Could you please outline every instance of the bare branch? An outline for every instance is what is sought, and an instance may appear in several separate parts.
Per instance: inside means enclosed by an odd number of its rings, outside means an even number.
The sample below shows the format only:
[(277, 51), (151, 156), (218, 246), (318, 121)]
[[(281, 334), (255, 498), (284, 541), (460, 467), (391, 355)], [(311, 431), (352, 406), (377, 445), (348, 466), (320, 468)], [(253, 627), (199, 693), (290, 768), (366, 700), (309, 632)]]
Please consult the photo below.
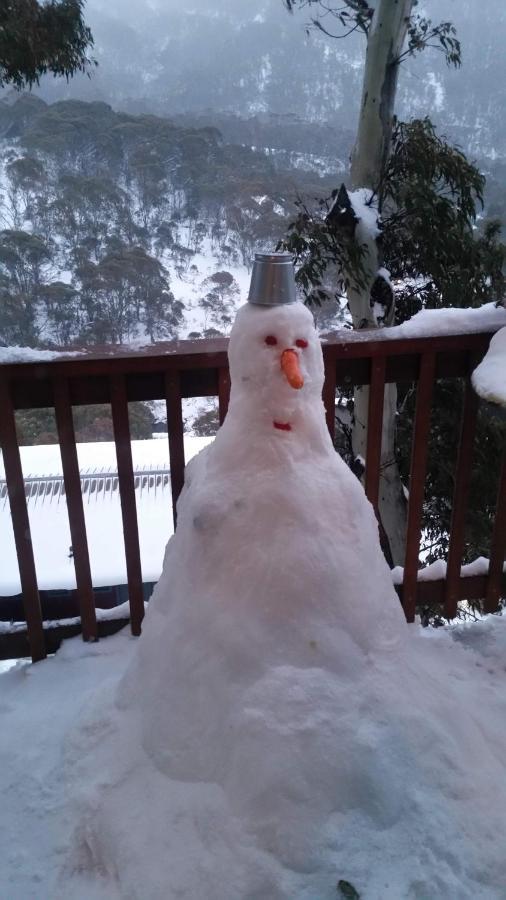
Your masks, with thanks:
[[(342, 6), (332, 6), (325, 0), (284, 0), (284, 4), (291, 13), (298, 7), (302, 8), (318, 6), (318, 15), (314, 16), (306, 28), (316, 28), (327, 36), (333, 39), (343, 39), (358, 29), (366, 35), (368, 34), (370, 20), (373, 14), (373, 10), (365, 0), (343, 0)], [(322, 20), (329, 16), (336, 20), (345, 32), (341, 34), (335, 33), (322, 24)]]
[(320, 20), (316, 19), (312, 19), (312, 25), (326, 35), (334, 39), (342, 39), (347, 37), (354, 32), (361, 26), (357, 23), (345, 33), (340, 35), (337, 35), (330, 32), (322, 25)]

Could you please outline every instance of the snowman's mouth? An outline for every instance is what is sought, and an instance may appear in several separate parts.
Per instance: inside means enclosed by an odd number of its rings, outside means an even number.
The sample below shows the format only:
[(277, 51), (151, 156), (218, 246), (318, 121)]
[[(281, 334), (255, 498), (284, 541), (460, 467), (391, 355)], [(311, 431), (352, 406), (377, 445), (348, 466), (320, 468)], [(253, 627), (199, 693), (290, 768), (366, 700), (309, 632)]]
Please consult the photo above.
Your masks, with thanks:
[(292, 427), (290, 423), (283, 423), (275, 421), (273, 423), (274, 428), (275, 428), (282, 431), (291, 431)]

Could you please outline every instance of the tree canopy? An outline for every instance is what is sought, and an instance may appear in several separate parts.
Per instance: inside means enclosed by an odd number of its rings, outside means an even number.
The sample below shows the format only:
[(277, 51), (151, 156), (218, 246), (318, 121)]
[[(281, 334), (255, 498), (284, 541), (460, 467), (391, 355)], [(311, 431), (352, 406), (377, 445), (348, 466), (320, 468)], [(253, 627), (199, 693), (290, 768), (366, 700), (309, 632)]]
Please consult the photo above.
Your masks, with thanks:
[(68, 78), (78, 71), (87, 71), (94, 62), (88, 54), (93, 45), (92, 33), (83, 20), (83, 0), (52, 0), (42, 3), (32, 0), (3, 0), (0, 4), (0, 87), (11, 84), (19, 88), (39, 83), (40, 77), (47, 73)]

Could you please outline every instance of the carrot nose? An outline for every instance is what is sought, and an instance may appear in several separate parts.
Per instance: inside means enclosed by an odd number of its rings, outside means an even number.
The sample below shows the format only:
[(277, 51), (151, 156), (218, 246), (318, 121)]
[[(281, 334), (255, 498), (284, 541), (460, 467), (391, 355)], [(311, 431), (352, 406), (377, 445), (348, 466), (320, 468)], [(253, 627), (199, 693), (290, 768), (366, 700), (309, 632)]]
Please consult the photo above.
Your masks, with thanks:
[(296, 351), (292, 349), (285, 349), (281, 356), (281, 368), (289, 383), (294, 389), (299, 389), (303, 387), (304, 381), (300, 368), (298, 355)]

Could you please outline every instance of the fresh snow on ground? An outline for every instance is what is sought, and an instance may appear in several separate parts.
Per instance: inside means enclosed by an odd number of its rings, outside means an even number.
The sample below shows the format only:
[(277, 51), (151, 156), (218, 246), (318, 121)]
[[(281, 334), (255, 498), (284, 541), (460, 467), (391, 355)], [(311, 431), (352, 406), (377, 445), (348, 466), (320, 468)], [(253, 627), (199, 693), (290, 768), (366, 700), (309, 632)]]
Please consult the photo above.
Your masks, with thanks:
[(494, 335), (484, 359), (474, 371), (472, 377), (472, 383), (479, 396), (488, 401), (506, 407), (506, 326)]
[[(133, 795), (127, 788), (135, 773), (124, 773), (121, 760), (124, 750), (115, 740), (102, 747), (101, 734), (117, 734), (117, 722), (97, 721), (97, 713), (129, 665), (138, 642), (125, 631), (91, 646), (78, 638), (66, 642), (55, 657), (33, 666), (22, 662), (0, 677), (0, 781), (2, 841), (0, 847), (0, 896), (6, 900), (43, 900), (59, 896), (68, 900), (121, 900), (142, 895), (146, 900), (245, 899), (270, 900), (274, 893), (234, 894), (235, 871), (240, 855), (248, 853), (261, 870), (269, 861), (268, 854), (256, 853), (250, 837), (236, 842), (212, 809), (212, 796), (221, 793), (216, 785), (177, 784), (152, 771), (141, 779), (147, 793)], [(351, 771), (353, 760), (347, 759), (349, 734), (355, 730), (362, 755), (362, 780), (349, 787), (348, 803), (330, 824), (325, 842), (314, 853), (330, 856), (316, 889), (291, 893), (291, 900), (335, 900), (337, 879), (351, 880), (365, 900), (503, 900), (506, 871), (502, 842), (505, 823), (505, 785), (506, 700), (504, 662), (506, 655), (506, 618), (491, 616), (483, 621), (434, 630), (414, 626), (401, 672), (386, 685), (394, 694), (372, 719), (370, 701), (364, 709), (364, 688), (367, 681), (381, 699), (390, 667), (370, 661), (358, 678), (343, 678), (341, 702), (335, 704), (335, 754), (343, 760), (343, 773)], [(172, 894), (150, 883), (140, 895), (119, 887), (112, 860), (94, 884), (84, 862), (80, 870), (61, 876), (83, 813), (79, 798), (91, 793), (98, 808), (102, 794), (123, 777), (124, 805), (115, 814), (124, 816), (125, 840), (137, 847), (136, 858), (145, 858), (145, 870), (156, 874), (159, 864), (149, 843), (151, 834), (162, 836), (179, 864), (200, 870), (214, 853), (222, 874), (223, 894), (181, 892)], [(419, 685), (419, 696), (430, 695), (434, 704), (449, 691), (448, 722), (458, 715), (462, 722), (458, 740), (441, 726), (433, 743), (427, 743), (417, 705), (403, 687), (404, 669), (412, 678), (411, 650), (416, 646), (425, 653), (425, 679)], [(160, 813), (160, 798), (153, 790), (163, 792), (176, 806), (176, 823), (170, 827)], [(308, 709), (306, 719), (307, 741), (326, 725), (315, 710), (313, 723)], [(266, 757), (260, 749), (251, 766), (251, 779), (257, 779)], [(450, 809), (455, 813), (455, 826), (451, 834), (441, 830)], [(291, 728), (280, 719), (288, 754), (292, 737)], [(404, 715), (410, 723), (409, 732), (401, 738), (397, 725)], [(312, 876), (287, 872), (287, 880), (301, 884)], [(481, 871), (481, 881), (468, 878), (473, 867)], [(319, 791), (320, 773), (314, 772), (314, 792)], [(420, 785), (420, 769), (427, 773), (427, 785)], [(283, 758), (277, 761), (279, 777), (283, 778)], [(429, 824), (425, 833), (421, 827), (424, 816)]]
[[(219, 255), (210, 238), (206, 236), (201, 243), (197, 252), (190, 257), (186, 266), (177, 266), (170, 250), (165, 253), (161, 260), (169, 272), (170, 278), (170, 286), (176, 300), (184, 303), (184, 325), (179, 331), (179, 337), (184, 338), (194, 331), (203, 334), (204, 329), (214, 327), (226, 335), (230, 330), (230, 324), (237, 308), (244, 300), (247, 295), (251, 271), (251, 267), (239, 262), (219, 260)], [(219, 271), (227, 271), (232, 275), (238, 287), (238, 293), (227, 303), (223, 303), (223, 312), (229, 314), (229, 322), (214, 318), (203, 309), (201, 302), (211, 287), (205, 285), (206, 279)], [(178, 238), (185, 247), (189, 242), (186, 232), (188, 228), (183, 223), (178, 230)]]

